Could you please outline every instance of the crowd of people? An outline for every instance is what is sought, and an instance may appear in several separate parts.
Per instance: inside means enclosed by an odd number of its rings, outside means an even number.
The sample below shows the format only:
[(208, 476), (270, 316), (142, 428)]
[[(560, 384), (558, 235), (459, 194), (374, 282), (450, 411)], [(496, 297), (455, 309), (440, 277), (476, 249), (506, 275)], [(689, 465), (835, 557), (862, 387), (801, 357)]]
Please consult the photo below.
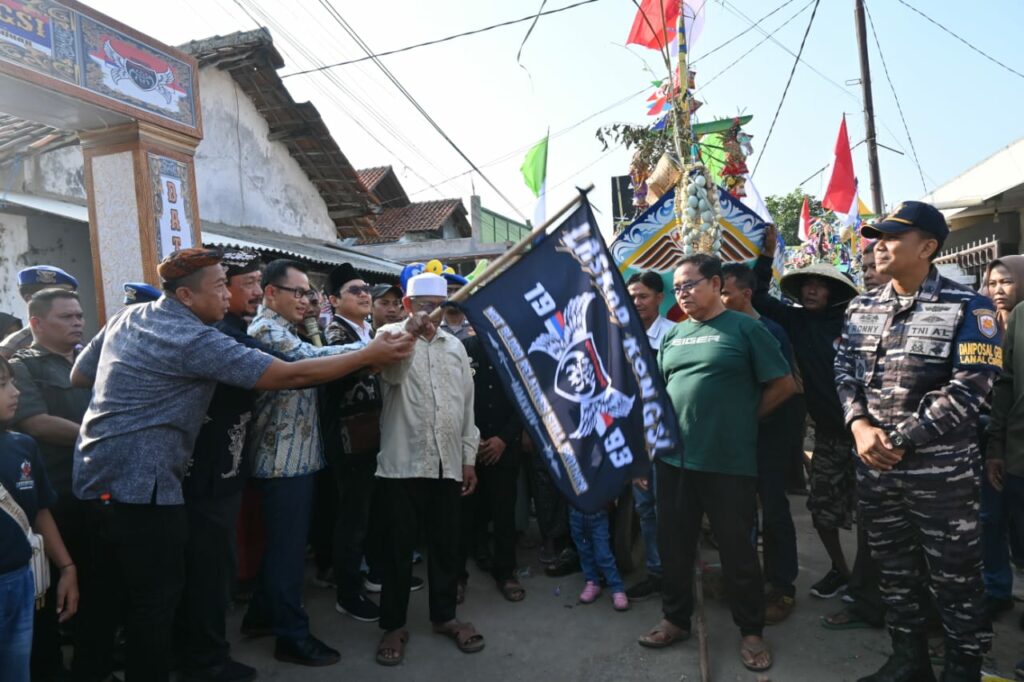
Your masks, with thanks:
[[(805, 489), (812, 521), (831, 568), (809, 588), (813, 598), (843, 597), (844, 607), (821, 621), (830, 630), (888, 626), (893, 650), (883, 667), (860, 682), (934, 681), (933, 658), (939, 656), (944, 682), (977, 681), (992, 640), (991, 621), (1013, 606), (1011, 557), (1024, 559), (1024, 389), (1023, 313), (1017, 311), (1024, 255), (994, 260), (976, 292), (941, 275), (933, 262), (949, 231), (943, 216), (932, 205), (906, 201), (887, 217), (864, 227), (863, 291), (831, 265), (814, 264), (783, 275), (781, 300), (769, 295), (776, 238), (772, 228), (753, 267), (702, 254), (687, 256), (674, 272), (672, 293), (686, 319), (675, 324), (661, 315), (667, 288), (658, 272), (637, 273), (626, 282), (680, 424), (681, 452), (660, 460), (617, 501), (634, 504), (646, 560), (644, 577), (627, 588), (612, 550), (612, 515), (580, 512), (557, 491), (470, 323), (447, 299), (467, 281), (456, 274), (421, 273), (404, 284), (370, 283), (350, 264), (336, 267), (319, 293), (302, 263), (237, 250), (195, 248), (174, 252), (157, 267), (163, 287), (125, 283), (125, 305), (89, 340), (74, 277), (45, 264), (18, 273), (28, 326), (5, 314), (0, 357), (0, 664), (4, 680), (110, 680), (122, 667), (127, 680), (167, 680), (175, 668), (185, 680), (251, 681), (257, 670), (231, 657), (226, 622), (231, 600), (247, 597), (242, 634), (274, 637), (273, 657), (288, 665), (331, 666), (341, 654), (312, 633), (303, 600), (307, 558), (312, 553), (316, 585), (333, 588), (337, 612), (382, 629), (375, 661), (389, 667), (404, 661), (410, 593), (425, 586), (412, 572), (423, 551), (431, 629), (468, 654), (485, 648), (485, 635), (459, 618), (472, 559), (510, 603), (527, 598), (516, 567), (532, 511), (540, 533), (539, 558), (551, 576), (581, 572), (579, 602), (592, 603), (607, 589), (615, 611), (660, 595), (663, 616), (637, 643), (663, 649), (691, 636), (695, 577), (702, 536), (716, 548), (744, 667), (762, 673), (774, 664), (764, 627), (783, 622), (796, 609), (797, 539), (788, 492)], [(804, 425), (810, 419), (814, 443), (804, 484)], [(857, 550), (851, 564), (840, 539), (855, 526)], [(943, 644), (929, 648), (928, 633), (941, 625)]]

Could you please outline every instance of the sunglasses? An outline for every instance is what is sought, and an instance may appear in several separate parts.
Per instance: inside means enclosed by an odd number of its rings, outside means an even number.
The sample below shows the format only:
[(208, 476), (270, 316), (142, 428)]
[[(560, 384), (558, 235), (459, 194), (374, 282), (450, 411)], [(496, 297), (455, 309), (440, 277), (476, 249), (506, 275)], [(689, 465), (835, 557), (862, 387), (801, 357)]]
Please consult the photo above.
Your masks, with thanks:
[(368, 285), (353, 285), (348, 287), (343, 291), (355, 296), (364, 295), (369, 295), (372, 290), (372, 286), (367, 284)]

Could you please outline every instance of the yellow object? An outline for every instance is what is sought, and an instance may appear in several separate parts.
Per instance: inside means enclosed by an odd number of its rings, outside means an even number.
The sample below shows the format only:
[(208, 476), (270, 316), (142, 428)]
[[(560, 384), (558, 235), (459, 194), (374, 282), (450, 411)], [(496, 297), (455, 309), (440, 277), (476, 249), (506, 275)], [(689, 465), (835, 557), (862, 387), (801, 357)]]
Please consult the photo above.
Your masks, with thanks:
[(465, 276), (468, 281), (472, 281), (478, 276), (486, 269), (489, 264), (489, 259), (481, 259), (477, 261), (474, 271)]
[(425, 267), (425, 271), (437, 275), (441, 275), (444, 269), (442, 264), (438, 259), (433, 259), (428, 261)]
[(444, 274), (456, 274), (454, 268), (450, 267), (452, 266), (448, 266), (444, 268)]

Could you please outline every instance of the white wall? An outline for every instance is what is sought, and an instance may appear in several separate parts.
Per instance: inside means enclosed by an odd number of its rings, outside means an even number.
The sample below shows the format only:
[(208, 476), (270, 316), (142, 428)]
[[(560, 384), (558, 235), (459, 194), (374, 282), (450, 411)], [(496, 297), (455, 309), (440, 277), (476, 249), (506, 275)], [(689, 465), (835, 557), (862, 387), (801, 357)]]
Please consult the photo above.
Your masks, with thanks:
[(269, 126), (248, 97), (228, 74), (214, 68), (205, 68), (199, 71), (204, 137), (197, 150), (195, 163), (201, 215), (203, 220), (237, 226), (255, 226), (290, 235), (311, 237), (329, 241), (336, 240), (336, 229), (318, 192), (282, 143), (268, 141)]
[(29, 250), (27, 219), (23, 216), (0, 213), (0, 311), (10, 313), (22, 319), (23, 323), (27, 323), (24, 303), (18, 293), (16, 277), (17, 272), (26, 266), (25, 258)]

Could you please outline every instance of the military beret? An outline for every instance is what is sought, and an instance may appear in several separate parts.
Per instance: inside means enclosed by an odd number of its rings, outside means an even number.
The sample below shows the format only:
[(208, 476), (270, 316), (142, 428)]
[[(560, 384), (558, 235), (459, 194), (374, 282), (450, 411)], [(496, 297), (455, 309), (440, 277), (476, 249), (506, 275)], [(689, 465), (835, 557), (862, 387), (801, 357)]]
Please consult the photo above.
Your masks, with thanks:
[(453, 285), (464, 286), (468, 284), (468, 280), (464, 277), (460, 275), (452, 273), (442, 273), (442, 277), (444, 277), (447, 282), (448, 286)]
[(259, 271), (261, 263), (260, 256), (258, 253), (242, 249), (234, 248), (224, 251), (222, 264), (226, 269), (226, 273), (228, 278), (239, 275)]
[(38, 285), (55, 286), (68, 286), (77, 291), (79, 285), (78, 281), (72, 276), (60, 268), (48, 265), (38, 265), (21, 270), (18, 274), (18, 283), (19, 287)]
[(218, 248), (189, 248), (173, 252), (158, 265), (158, 273), (162, 281), (166, 283), (173, 282), (188, 276), (204, 268), (222, 263), (224, 252)]
[(124, 305), (140, 304), (155, 301), (160, 298), (161, 294), (160, 290), (148, 284), (139, 282), (128, 282), (123, 285), (124, 295)]

